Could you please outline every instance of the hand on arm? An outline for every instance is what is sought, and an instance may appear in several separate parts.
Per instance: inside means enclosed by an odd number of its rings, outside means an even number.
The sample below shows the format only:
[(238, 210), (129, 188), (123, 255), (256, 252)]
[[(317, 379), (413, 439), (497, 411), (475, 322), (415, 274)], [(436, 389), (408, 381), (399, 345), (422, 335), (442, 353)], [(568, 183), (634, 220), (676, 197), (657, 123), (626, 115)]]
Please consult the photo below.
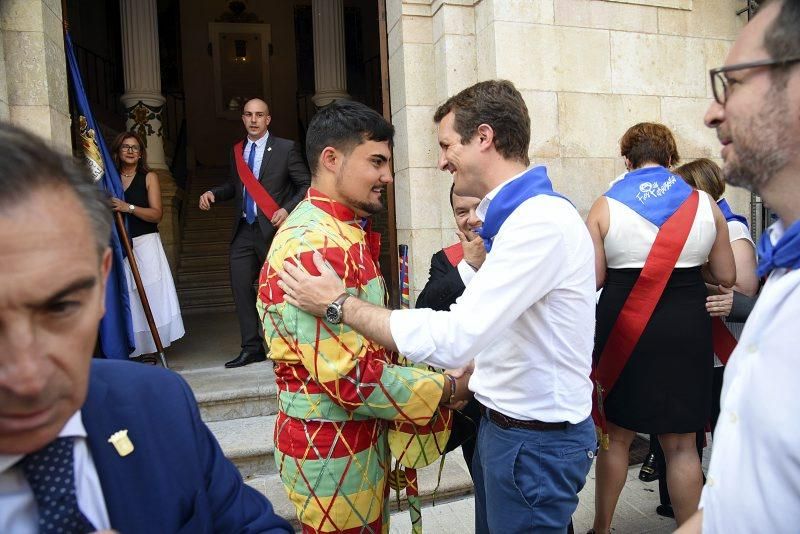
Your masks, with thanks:
[[(328, 306), (346, 290), (341, 278), (326, 264), (320, 252), (313, 252), (313, 262), (321, 274), (318, 276), (311, 275), (291, 263), (285, 262), (283, 271), (279, 273), (280, 280), (279, 286), (285, 293), (284, 298), (289, 304), (318, 317), (323, 317)], [(397, 351), (389, 326), (390, 310), (363, 301), (355, 297), (350, 297), (343, 304), (343, 322), (365, 337), (372, 340), (390, 350)]]
[(460, 241), (464, 252), (464, 259), (476, 272), (482, 266), (486, 258), (486, 251), (483, 239), (472, 231), (464, 232), (457, 230), (456, 234)]
[(715, 294), (708, 295), (706, 303), (706, 311), (713, 317), (724, 317), (729, 315), (733, 304), (733, 290), (721, 285), (717, 287)]

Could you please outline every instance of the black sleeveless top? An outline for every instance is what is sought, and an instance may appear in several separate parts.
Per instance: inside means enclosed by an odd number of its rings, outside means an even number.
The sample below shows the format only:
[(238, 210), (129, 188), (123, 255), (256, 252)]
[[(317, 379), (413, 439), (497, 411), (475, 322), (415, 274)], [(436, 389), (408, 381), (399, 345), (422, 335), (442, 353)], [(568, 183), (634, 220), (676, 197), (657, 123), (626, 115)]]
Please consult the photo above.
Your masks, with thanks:
[[(150, 208), (146, 184), (146, 173), (137, 172), (128, 188), (124, 192), (125, 201), (138, 207)], [(157, 224), (145, 221), (135, 215), (128, 213), (128, 227), (129, 235), (131, 239), (145, 234), (158, 232)]]

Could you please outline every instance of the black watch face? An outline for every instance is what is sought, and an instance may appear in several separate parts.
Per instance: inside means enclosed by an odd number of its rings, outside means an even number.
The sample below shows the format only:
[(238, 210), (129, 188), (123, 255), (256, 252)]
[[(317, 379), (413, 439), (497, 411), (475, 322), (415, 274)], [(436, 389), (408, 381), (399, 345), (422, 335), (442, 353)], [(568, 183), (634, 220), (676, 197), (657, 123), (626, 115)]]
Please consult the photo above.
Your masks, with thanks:
[(334, 324), (338, 324), (341, 320), (341, 315), (340, 308), (334, 304), (328, 306), (325, 313), (327, 321)]

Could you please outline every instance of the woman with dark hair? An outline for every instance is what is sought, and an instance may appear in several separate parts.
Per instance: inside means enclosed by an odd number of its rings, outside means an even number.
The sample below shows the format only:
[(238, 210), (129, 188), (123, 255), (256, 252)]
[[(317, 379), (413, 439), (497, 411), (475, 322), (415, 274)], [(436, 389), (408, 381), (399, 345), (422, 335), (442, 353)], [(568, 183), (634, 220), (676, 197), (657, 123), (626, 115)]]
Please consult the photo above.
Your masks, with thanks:
[[(163, 346), (169, 346), (171, 342), (182, 337), (185, 333), (174, 283), (159, 235), (157, 226), (162, 217), (161, 193), (157, 174), (147, 167), (146, 149), (140, 137), (132, 132), (123, 132), (116, 137), (111, 148), (112, 157), (120, 174), (124, 190), (124, 199), (112, 198), (112, 209), (126, 215), (129, 235), (144, 288)], [(151, 334), (127, 258), (126, 269), (135, 342), (135, 349), (129, 357), (135, 359), (141, 355), (147, 355), (140, 360), (154, 364), (156, 359), (149, 355), (157, 350)]]
[(711, 319), (705, 308), (707, 292), (705, 282), (731, 287), (735, 280), (735, 270), (725, 218), (708, 194), (696, 192), (667, 169), (680, 160), (672, 132), (661, 124), (641, 123), (629, 128), (619, 143), (628, 171), (593, 206), (586, 221), (595, 244), (597, 288), (604, 288), (598, 303), (593, 375), (598, 392), (598, 419), (607, 434), (597, 460), (594, 532), (601, 534), (610, 532), (613, 513), (627, 475), (629, 448), (637, 432), (657, 435), (666, 457), (668, 483), (679, 526), (697, 509), (702, 485), (702, 470), (695, 446), (695, 433), (705, 425), (710, 412), (712, 367)]

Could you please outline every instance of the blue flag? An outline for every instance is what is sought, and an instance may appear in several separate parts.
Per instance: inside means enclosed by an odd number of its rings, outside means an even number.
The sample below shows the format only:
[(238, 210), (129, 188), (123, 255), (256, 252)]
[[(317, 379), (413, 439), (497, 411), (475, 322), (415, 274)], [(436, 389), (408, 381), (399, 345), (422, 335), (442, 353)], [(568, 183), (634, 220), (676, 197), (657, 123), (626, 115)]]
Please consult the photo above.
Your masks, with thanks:
[[(100, 351), (103, 357), (115, 359), (126, 359), (135, 347), (126, 276), (123, 267), (125, 255), (116, 226), (112, 225), (110, 244), (113, 256), (113, 260), (106, 287), (105, 304), (105, 314), (100, 323), (99, 332)], [(94, 120), (83, 85), (69, 32), (65, 32), (65, 46), (68, 64), (68, 69), (74, 92), (80, 124), (80, 140), (85, 161), (95, 181), (99, 187), (110, 195), (120, 199), (124, 198), (124, 192), (119, 175), (102, 136)]]

